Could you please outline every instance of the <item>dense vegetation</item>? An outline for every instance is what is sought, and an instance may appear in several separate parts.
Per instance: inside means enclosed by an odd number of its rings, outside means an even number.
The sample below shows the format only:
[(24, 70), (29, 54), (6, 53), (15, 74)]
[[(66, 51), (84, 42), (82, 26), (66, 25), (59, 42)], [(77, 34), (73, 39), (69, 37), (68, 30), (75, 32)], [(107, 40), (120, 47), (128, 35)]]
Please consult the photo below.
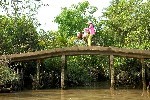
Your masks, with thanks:
[[(57, 32), (51, 31), (46, 32), (43, 30), (37, 31), (38, 22), (33, 17), (38, 8), (35, 7), (34, 9), (28, 6), (30, 10), (30, 13), (22, 14), (18, 16), (20, 13), (20, 8), (16, 9), (17, 6), (14, 6), (16, 16), (10, 15), (8, 12), (7, 15), (0, 15), (0, 54), (5, 54), (20, 53), (32, 51), (50, 49), (59, 47), (60, 48), (78, 45), (86, 45), (83, 41), (76, 39), (76, 33), (82, 31), (84, 27), (87, 27), (86, 23), (89, 19), (95, 24), (96, 30), (96, 34), (93, 38), (93, 45), (102, 46), (113, 46), (123, 48), (132, 48), (148, 50), (150, 49), (150, 13), (150, 1), (143, 2), (143, 0), (112, 0), (111, 5), (107, 7), (103, 13), (104, 14), (97, 19), (92, 15), (97, 11), (97, 7), (90, 6), (89, 2), (81, 2), (77, 5), (73, 5), (68, 8), (67, 7), (63, 8), (60, 14), (56, 16), (54, 21), (58, 24), (59, 27)], [(71, 86), (91, 85), (93, 82), (97, 82), (107, 80), (109, 77), (109, 60), (107, 56), (98, 56), (82, 55), (80, 56), (72, 56), (68, 57), (67, 61), (68, 73), (68, 85)], [(116, 78), (120, 78), (121, 82), (119, 80), (118, 82), (127, 84), (131, 85), (140, 83), (141, 71), (141, 65), (138, 59), (131, 59), (115, 57), (115, 68), (117, 69), (115, 73), (117, 77)], [(60, 58), (51, 58), (45, 59), (42, 63), (41, 75), (45, 77), (40, 78), (42, 79), (41, 85), (45, 88), (60, 87), (60, 64), (61, 66)], [(30, 75), (36, 76), (36, 69), (35, 62), (25, 62), (20, 65), (21, 66), (25, 65), (24, 72), (27, 81)], [(6, 9), (3, 11), (9, 11), (6, 4), (0, 1), (1, 7)], [(3, 69), (0, 73), (5, 73), (7, 69), (3, 68), (3, 65), (1, 65), (1, 69)], [(6, 78), (1, 74), (0, 80), (6, 80)], [(148, 67), (150, 60), (144, 60)], [(28, 0), (27, 4), (33, 3), (33, 1), (29, 2)], [(34, 72), (29, 73), (32, 68)], [(33, 15), (29, 15), (33, 12)], [(44, 81), (48, 79), (50, 81)], [(15, 66), (18, 67), (17, 63)]]

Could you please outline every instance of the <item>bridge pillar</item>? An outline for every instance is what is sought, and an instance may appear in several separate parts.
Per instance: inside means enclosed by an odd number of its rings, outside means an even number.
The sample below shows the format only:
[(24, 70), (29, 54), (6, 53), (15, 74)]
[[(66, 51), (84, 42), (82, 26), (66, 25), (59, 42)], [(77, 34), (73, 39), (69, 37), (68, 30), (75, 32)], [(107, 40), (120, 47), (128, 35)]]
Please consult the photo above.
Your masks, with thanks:
[(114, 86), (115, 82), (114, 77), (114, 56), (112, 55), (110, 55), (110, 63), (109, 61), (110, 65), (110, 73), (111, 77), (110, 75), (111, 79), (111, 84), (110, 89), (113, 90), (114, 90)]
[(144, 59), (141, 59), (142, 71), (142, 78), (143, 90), (143, 94), (146, 90), (146, 86), (145, 73), (145, 68)]
[(39, 60), (37, 60), (37, 65), (36, 78), (36, 83), (35, 81), (36, 85), (35, 83), (36, 87), (34, 88), (38, 89), (40, 84), (39, 81), (40, 83), (40, 71), (41, 61)]
[(65, 83), (67, 76), (66, 78), (67, 72), (66, 74), (67, 68), (66, 64), (67, 66), (66, 62), (67, 64), (66, 60), (66, 56), (64, 55), (62, 55), (61, 60), (62, 60), (61, 71), (61, 89), (65, 89), (66, 88)]

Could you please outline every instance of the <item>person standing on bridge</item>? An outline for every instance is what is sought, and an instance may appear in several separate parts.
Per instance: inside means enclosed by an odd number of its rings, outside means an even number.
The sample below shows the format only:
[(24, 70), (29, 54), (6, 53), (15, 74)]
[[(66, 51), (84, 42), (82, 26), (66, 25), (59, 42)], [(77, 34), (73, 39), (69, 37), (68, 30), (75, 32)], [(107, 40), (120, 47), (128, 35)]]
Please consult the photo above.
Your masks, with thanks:
[(88, 31), (87, 39), (88, 45), (89, 46), (91, 46), (91, 40), (93, 36), (93, 34), (94, 36), (96, 32), (93, 24), (91, 21), (88, 21), (87, 25), (88, 23), (89, 27), (87, 28), (85, 28), (83, 29)]

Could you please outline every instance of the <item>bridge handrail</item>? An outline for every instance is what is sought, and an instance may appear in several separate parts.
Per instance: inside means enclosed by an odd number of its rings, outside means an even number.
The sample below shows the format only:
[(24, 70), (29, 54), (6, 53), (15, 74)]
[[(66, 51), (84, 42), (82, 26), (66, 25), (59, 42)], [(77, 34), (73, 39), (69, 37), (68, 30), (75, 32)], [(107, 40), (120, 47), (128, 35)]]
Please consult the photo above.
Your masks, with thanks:
[[(150, 50), (146, 50), (132, 49), (123, 48), (111, 47), (94, 46), (76, 46), (74, 47), (57, 48), (53, 49), (47, 50), (38, 51), (34, 52), (32, 52), (17, 54), (5, 55), (7, 59), (11, 59), (11, 61), (22, 61), (27, 60), (42, 59), (56, 56), (60, 56), (64, 55), (68, 56), (79, 55), (111, 55), (127, 57), (134, 58), (148, 58), (149, 60), (150, 56)], [(2, 56), (0, 56), (0, 59), (2, 59)]]

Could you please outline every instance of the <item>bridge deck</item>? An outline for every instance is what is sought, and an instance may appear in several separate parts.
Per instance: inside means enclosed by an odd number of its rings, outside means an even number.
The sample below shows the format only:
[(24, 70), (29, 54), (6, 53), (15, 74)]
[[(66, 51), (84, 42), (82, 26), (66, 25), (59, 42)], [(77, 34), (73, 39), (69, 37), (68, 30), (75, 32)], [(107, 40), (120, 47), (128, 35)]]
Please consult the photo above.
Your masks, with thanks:
[(113, 47), (109, 47), (93, 46), (88, 47), (90, 46), (75, 46), (77, 47), (73, 47), (57, 48), (49, 50), (45, 50), (41, 51), (31, 52), (18, 54), (4, 55), (0, 56), (0, 59), (4, 59), (5, 56), (6, 58), (11, 60), (12, 61), (22, 61), (38, 59), (42, 59), (51, 57), (56, 56), (60, 56), (65, 55), (69, 56), (78, 55), (110, 55), (126, 57), (135, 58), (150, 58), (150, 50), (145, 50), (133, 49), (129, 49)]

